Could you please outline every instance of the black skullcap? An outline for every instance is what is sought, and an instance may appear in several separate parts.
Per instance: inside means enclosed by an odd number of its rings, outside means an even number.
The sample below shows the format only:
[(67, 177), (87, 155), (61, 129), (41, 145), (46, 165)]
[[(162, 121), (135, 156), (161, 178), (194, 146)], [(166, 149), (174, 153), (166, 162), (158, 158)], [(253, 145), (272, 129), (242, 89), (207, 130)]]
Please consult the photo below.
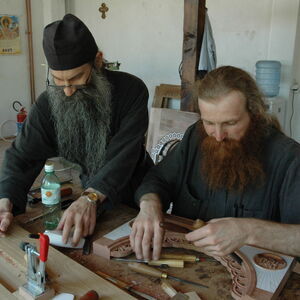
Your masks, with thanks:
[(51, 23), (45, 27), (43, 37), (43, 45), (44, 51), (49, 67), (54, 70), (66, 70), (78, 67), (88, 62), (93, 61), (97, 53), (98, 49), (97, 45), (90, 31), (82, 21), (72, 14), (66, 14), (62, 20)]

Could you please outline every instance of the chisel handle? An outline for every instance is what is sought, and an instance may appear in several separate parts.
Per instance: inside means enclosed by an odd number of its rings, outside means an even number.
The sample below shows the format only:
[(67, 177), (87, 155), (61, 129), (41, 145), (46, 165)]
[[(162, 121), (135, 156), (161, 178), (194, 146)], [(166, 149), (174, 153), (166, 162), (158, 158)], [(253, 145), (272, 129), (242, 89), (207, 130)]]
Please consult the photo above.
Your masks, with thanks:
[(203, 220), (199, 219), (196, 219), (193, 224), (193, 227), (195, 230), (200, 228), (206, 225), (206, 224)]
[(86, 294), (79, 298), (79, 300), (96, 300), (100, 299), (99, 295), (95, 290), (91, 290), (86, 293)]
[(143, 264), (132, 262), (134, 263), (129, 263), (128, 265), (130, 269), (138, 273), (151, 276), (158, 278), (167, 278), (167, 274), (159, 270), (148, 266)]
[(198, 260), (197, 256), (193, 255), (181, 254), (163, 253), (160, 256), (161, 259), (167, 259), (182, 260), (188, 262), (197, 262)]
[(148, 261), (148, 265), (157, 266), (159, 266), (166, 265), (170, 267), (183, 268), (184, 266), (184, 260), (176, 259), (163, 259), (159, 260), (152, 260)]

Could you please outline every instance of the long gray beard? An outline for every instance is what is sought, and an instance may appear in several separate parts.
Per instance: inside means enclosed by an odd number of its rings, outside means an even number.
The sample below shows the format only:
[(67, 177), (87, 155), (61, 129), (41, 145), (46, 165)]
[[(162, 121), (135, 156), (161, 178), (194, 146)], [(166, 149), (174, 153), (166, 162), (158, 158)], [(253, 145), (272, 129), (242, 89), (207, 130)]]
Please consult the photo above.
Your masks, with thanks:
[(110, 84), (102, 72), (93, 70), (90, 86), (84, 90), (78, 90), (70, 97), (65, 96), (64, 91), (49, 87), (48, 91), (57, 137), (59, 155), (72, 162), (79, 164), (82, 168), (83, 172), (89, 176), (96, 174), (99, 169), (103, 166), (105, 160), (106, 148), (110, 132), (111, 110), (111, 88)]

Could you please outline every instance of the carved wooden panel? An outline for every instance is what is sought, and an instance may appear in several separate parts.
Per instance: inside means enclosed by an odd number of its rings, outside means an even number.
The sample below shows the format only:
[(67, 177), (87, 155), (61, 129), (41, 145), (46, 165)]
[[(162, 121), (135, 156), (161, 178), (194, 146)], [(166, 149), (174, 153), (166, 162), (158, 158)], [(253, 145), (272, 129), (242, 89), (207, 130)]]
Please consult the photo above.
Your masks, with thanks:
[(187, 128), (198, 120), (201, 116), (197, 113), (187, 112), (164, 108), (152, 108), (150, 114), (149, 126), (148, 131), (146, 148), (154, 162), (157, 163), (163, 159), (171, 149), (175, 146), (177, 142), (181, 140)]
[[(295, 264), (295, 259), (289, 256), (274, 253), (270, 256), (270, 262), (265, 261), (266, 255), (262, 255), (263, 259), (263, 263), (267, 266), (272, 266), (272, 268), (267, 268), (261, 272), (257, 271), (257, 265), (255, 265), (254, 258), (257, 253), (261, 253), (270, 252), (259, 248), (248, 246), (244, 246), (239, 250), (234, 253), (244, 261), (240, 264), (230, 256), (220, 257), (213, 257), (224, 265), (229, 272), (232, 278), (232, 283), (231, 294), (234, 299), (260, 299), (267, 300), (276, 298), (282, 289), (289, 275)], [(166, 214), (164, 221), (165, 234), (163, 242), (163, 247), (168, 247), (181, 248), (201, 252), (198, 248), (185, 239), (185, 234), (199, 227), (197, 221), (193, 220)], [(93, 245), (94, 254), (102, 256), (108, 259), (111, 257), (124, 257), (132, 254), (129, 238), (130, 230), (130, 226), (128, 227), (127, 235), (121, 237), (115, 240), (113, 240), (103, 237), (95, 241)], [(279, 257), (277, 264), (273, 261), (274, 257)], [(283, 259), (286, 263), (284, 269), (282, 263)], [(122, 232), (126, 234), (126, 230)], [(269, 288), (271, 285), (272, 289)]]

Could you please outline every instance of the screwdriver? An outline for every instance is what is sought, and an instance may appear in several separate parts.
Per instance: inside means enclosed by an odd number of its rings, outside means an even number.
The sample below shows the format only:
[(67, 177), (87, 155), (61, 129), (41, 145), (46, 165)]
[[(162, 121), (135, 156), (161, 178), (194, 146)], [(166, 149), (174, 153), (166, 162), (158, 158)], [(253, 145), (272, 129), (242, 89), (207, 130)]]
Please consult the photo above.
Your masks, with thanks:
[(199, 287), (203, 287), (208, 288), (208, 286), (203, 285), (199, 283), (194, 282), (183, 279), (173, 276), (169, 275), (166, 273), (154, 268), (150, 267), (146, 265), (133, 262), (128, 264), (129, 268), (138, 273), (151, 276), (158, 278), (160, 278), (167, 279), (167, 278), (184, 283), (189, 284), (195, 285)]

